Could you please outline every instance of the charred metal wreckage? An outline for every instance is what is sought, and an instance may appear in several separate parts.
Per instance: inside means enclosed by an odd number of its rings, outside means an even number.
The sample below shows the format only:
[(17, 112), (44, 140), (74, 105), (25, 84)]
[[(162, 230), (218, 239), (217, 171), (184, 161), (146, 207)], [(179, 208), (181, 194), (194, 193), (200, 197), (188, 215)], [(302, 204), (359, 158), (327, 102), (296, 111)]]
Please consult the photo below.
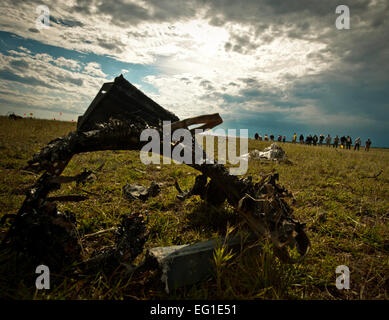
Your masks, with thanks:
[[(30, 188), (22, 205), (17, 214), (4, 216), (2, 220), (12, 219), (11, 225), (1, 244), (38, 263), (44, 263), (54, 269), (60, 270), (66, 263), (81, 260), (81, 247), (74, 214), (68, 211), (60, 212), (55, 202), (62, 201), (83, 201), (85, 197), (77, 196), (49, 197), (49, 193), (60, 188), (62, 184), (74, 181), (83, 182), (91, 172), (86, 171), (74, 177), (61, 176), (64, 169), (75, 154), (105, 150), (140, 150), (146, 142), (140, 141), (141, 132), (146, 128), (154, 128), (162, 134), (162, 120), (172, 121), (171, 129), (186, 128), (194, 124), (203, 124), (200, 128), (207, 129), (215, 127), (223, 121), (218, 114), (207, 115), (179, 121), (177, 117), (157, 104), (119, 75), (112, 83), (104, 84), (86, 112), (78, 121), (77, 130), (64, 137), (54, 139), (28, 162), (26, 170), (43, 173), (36, 183)], [(308, 252), (310, 245), (308, 238), (304, 231), (304, 225), (293, 218), (293, 211), (284, 198), (290, 195), (284, 188), (277, 184), (278, 174), (265, 175), (259, 183), (254, 183), (251, 178), (240, 178), (230, 174), (225, 165), (216, 163), (187, 164), (202, 173), (196, 177), (193, 189), (183, 192), (176, 182), (179, 200), (195, 195), (216, 206), (221, 205), (226, 201), (236, 209), (237, 213), (247, 224), (253, 235), (260, 237), (266, 236), (272, 241), (274, 253), (284, 262), (293, 263), (302, 259)], [(115, 235), (116, 244), (86, 261), (86, 266), (93, 268), (101, 268), (109, 272), (113, 270), (123, 263), (128, 265), (143, 251), (148, 235), (144, 214), (134, 213), (130, 215), (124, 215)], [(158, 250), (149, 250), (148, 256), (154, 256), (159, 264), (165, 263), (165, 275), (171, 271), (178, 250), (184, 250), (185, 254), (194, 252), (192, 247), (184, 249), (180, 246), (176, 249), (162, 251), (162, 255), (155, 254)], [(199, 246), (208, 253), (212, 251), (215, 243), (211, 241)], [(294, 260), (289, 253), (291, 248), (296, 248), (299, 258)], [(193, 282), (199, 277), (192, 277)], [(179, 284), (186, 284), (181, 280)], [(166, 287), (169, 281), (165, 280)], [(195, 144), (194, 134), (192, 139)]]

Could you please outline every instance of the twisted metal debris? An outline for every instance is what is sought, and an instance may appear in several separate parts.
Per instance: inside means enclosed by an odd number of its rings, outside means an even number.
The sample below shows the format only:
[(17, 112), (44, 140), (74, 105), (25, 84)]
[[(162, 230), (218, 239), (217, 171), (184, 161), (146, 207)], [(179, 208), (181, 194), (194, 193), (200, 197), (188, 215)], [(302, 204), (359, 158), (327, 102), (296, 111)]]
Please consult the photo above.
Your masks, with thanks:
[[(2, 243), (39, 263), (44, 262), (59, 269), (71, 260), (80, 260), (80, 247), (74, 215), (69, 212), (60, 212), (57, 208), (56, 201), (83, 201), (82, 196), (49, 197), (49, 193), (60, 188), (61, 184), (73, 181), (81, 181), (87, 177), (88, 171), (73, 177), (66, 177), (61, 175), (67, 165), (73, 156), (80, 153), (107, 150), (140, 150), (146, 142), (140, 141), (140, 133), (146, 128), (154, 128), (162, 134), (162, 125), (156, 126), (155, 117), (149, 122), (132, 112), (125, 120), (110, 119), (103, 123), (95, 124), (92, 130), (84, 131), (78, 130), (64, 137), (54, 139), (30, 160), (24, 169), (43, 173), (36, 183), (30, 188), (20, 209), (16, 215), (6, 215), (3, 220), (12, 218), (12, 224)], [(259, 237), (266, 236), (272, 241), (275, 252), (282, 261), (294, 263), (305, 257), (309, 250), (309, 240), (304, 231), (304, 225), (293, 218), (293, 211), (284, 199), (289, 193), (277, 184), (278, 174), (272, 174), (265, 177), (258, 183), (254, 183), (251, 178), (240, 178), (230, 174), (225, 165), (216, 163), (187, 164), (200, 172), (192, 189), (184, 192), (177, 183), (178, 198), (183, 199), (195, 195), (200, 195), (202, 199), (214, 205), (221, 205), (226, 201), (233, 206), (252, 231)], [(98, 261), (100, 265), (117, 265), (123, 262), (131, 262), (141, 253), (147, 238), (146, 223), (141, 214), (124, 217), (116, 235), (116, 244), (111, 248), (93, 257), (91, 261)], [(217, 113), (175, 122), (171, 125), (172, 131), (179, 128), (187, 128), (191, 125), (202, 123), (204, 128), (209, 129), (223, 122)], [(290, 256), (288, 248), (297, 247), (299, 258), (295, 259)], [(171, 114), (171, 119), (177, 119), (174, 115), (165, 111), (161, 117)], [(114, 80), (123, 83), (123, 78)], [(195, 138), (192, 134), (192, 143), (195, 144)]]

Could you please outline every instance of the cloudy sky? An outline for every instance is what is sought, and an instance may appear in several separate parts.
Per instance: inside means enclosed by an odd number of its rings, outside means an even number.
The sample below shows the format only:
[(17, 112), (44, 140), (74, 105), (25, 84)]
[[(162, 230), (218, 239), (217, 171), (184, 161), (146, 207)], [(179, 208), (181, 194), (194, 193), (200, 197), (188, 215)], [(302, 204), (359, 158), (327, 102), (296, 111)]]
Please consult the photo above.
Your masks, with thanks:
[[(94, 0), (46, 1), (24, 0), (1, 0), (0, 7), (0, 114), (11, 112), (23, 115), (32, 112), (35, 117), (74, 120), (85, 111), (103, 83), (112, 80), (121, 73), (131, 82), (160, 104), (182, 118), (209, 113), (219, 112), (224, 120), (223, 128), (247, 128), (251, 137), (256, 131), (262, 134), (286, 135), (289, 140), (293, 132), (302, 133), (361, 136), (364, 142), (370, 136), (374, 145), (389, 147), (389, 0), (354, 0), (350, 1), (316, 0), (250, 0), (246, 1), (226, 0), (120, 0), (112, 1)], [(340, 3), (350, 8), (350, 29), (337, 30), (335, 23), (339, 15), (334, 11)], [(37, 19), (42, 12), (36, 10), (39, 5), (46, 5), (50, 12), (49, 28), (37, 28)]]

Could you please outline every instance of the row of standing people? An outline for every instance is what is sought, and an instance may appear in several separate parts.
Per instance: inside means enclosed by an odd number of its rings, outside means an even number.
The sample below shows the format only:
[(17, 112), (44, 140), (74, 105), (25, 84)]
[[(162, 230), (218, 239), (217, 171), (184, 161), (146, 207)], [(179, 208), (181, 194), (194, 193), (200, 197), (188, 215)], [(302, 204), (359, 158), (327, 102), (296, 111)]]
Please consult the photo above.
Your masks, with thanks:
[[(333, 148), (338, 148), (338, 147), (347, 149), (351, 149), (352, 143), (352, 138), (349, 136), (345, 136), (339, 137), (337, 134), (333, 139), (329, 133), (326, 137), (322, 134), (319, 135), (319, 137), (316, 135), (312, 136), (310, 133), (304, 140), (303, 134), (300, 134), (299, 140), (300, 144), (317, 145), (321, 146), (325, 143), (328, 147), (333, 146)], [(275, 137), (272, 133), (269, 137), (266, 133), (263, 139), (257, 132), (254, 139), (262, 141), (262, 140), (267, 141), (275, 141)], [(354, 140), (354, 150), (360, 150), (360, 146), (363, 144), (360, 137)], [(365, 143), (365, 151), (369, 151), (372, 142), (369, 137)], [(286, 142), (286, 137), (284, 136), (278, 135), (277, 142)], [(292, 139), (292, 143), (297, 143), (297, 135), (295, 132)]]
[[(266, 133), (264, 136), (264, 138), (257, 133), (255, 133), (255, 140), (263, 141), (261, 140), (268, 141), (275, 141), (275, 137), (272, 133), (269, 137)], [(286, 142), (286, 136), (284, 136), (278, 135), (277, 140), (279, 142)]]
[[(353, 143), (351, 136), (345, 136), (339, 137), (337, 134), (333, 139), (333, 143), (332, 143), (332, 138), (329, 133), (326, 137), (321, 133), (319, 137), (316, 135), (312, 136), (310, 133), (305, 140), (305, 144), (312, 145), (317, 145), (321, 146), (325, 142), (328, 148), (332, 144), (333, 148), (339, 148), (337, 147), (348, 149), (350, 150)], [(354, 142), (354, 149), (359, 151), (362, 141), (359, 136)], [(365, 151), (369, 151), (372, 141), (368, 138), (365, 143)], [(297, 136), (295, 132), (291, 143), (297, 143)], [(300, 144), (304, 144), (304, 137), (301, 133), (299, 140)]]

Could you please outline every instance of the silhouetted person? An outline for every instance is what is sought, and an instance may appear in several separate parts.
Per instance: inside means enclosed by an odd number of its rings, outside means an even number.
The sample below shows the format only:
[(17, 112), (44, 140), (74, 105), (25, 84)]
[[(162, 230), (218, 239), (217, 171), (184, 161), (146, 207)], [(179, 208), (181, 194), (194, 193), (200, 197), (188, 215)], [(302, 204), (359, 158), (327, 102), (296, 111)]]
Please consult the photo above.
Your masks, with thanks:
[(365, 143), (365, 151), (369, 151), (371, 144), (372, 143), (370, 139), (368, 138), (366, 142)]
[(334, 142), (333, 147), (336, 148), (338, 147), (339, 139), (338, 135), (336, 135), (335, 139), (334, 137)]
[(343, 135), (340, 139), (341, 144), (341, 148), (344, 148), (346, 141), (346, 137), (344, 136)]
[(300, 144), (304, 144), (304, 138), (303, 134), (300, 134), (299, 140)]
[(259, 135), (256, 131), (254, 138), (255, 136), (255, 140), (258, 140), (259, 139)]
[(361, 143), (361, 140), (359, 136), (355, 141), (354, 144), (354, 151), (357, 149), (359, 151)]
[(270, 141), (274, 141), (274, 135), (272, 133), (270, 136)]
[(331, 143), (331, 139), (332, 141), (330, 134), (328, 134), (326, 138), (326, 143), (327, 147), (330, 147)]
[(320, 134), (319, 139), (319, 146), (322, 146), (322, 144), (324, 140), (324, 135), (322, 134)]
[(318, 138), (316, 134), (315, 134), (313, 138), (312, 137), (313, 145), (315, 145), (316, 147), (318, 140)]
[(292, 141), (292, 143), (296, 143), (297, 139), (297, 135), (298, 134), (294, 133)]
[(312, 136), (311, 135), (310, 133), (306, 138), (306, 143), (307, 145), (311, 145), (313, 140)]
[(351, 148), (352, 142), (352, 138), (349, 136), (347, 136), (346, 141), (346, 149), (350, 150)]
[(22, 119), (22, 117), (18, 115), (17, 115), (14, 113), (13, 113), (9, 115), (8, 118), (13, 120), (17, 120)]
[(284, 135), (283, 138), (282, 142), (285, 143), (286, 139), (286, 137)]

